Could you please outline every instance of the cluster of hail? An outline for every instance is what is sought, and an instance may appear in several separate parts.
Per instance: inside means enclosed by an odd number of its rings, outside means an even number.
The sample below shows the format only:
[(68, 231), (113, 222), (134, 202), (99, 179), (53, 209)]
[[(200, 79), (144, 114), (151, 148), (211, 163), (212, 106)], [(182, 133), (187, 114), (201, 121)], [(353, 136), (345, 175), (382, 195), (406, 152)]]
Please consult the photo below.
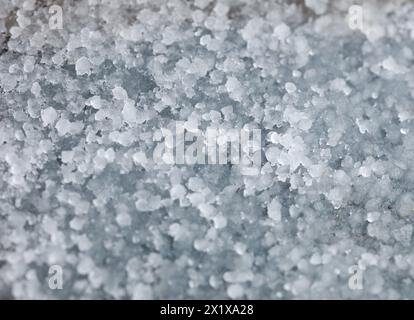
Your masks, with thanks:
[[(410, 1), (367, 1), (361, 8), (363, 21), (352, 29), (348, 11), (355, 1), (301, 0), (53, 0), (0, 0), (0, 298), (107, 298), (112, 299), (209, 298), (414, 298), (414, 255), (412, 245), (414, 205), (414, 3)], [(239, 166), (230, 164), (166, 164), (151, 157), (164, 128), (173, 131), (177, 122), (183, 122), (186, 130), (213, 128), (261, 130), (261, 166), (257, 175), (242, 175)], [(50, 280), (62, 271), (61, 285), (53, 286)], [(62, 13), (61, 26), (55, 27), (58, 13)]]

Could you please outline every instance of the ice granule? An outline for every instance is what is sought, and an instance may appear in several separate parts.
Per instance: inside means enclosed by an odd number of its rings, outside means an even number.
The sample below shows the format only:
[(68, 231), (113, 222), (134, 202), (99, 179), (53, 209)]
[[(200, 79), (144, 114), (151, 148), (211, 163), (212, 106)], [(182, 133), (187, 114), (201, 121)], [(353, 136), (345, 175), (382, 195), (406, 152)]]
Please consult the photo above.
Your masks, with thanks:
[(81, 57), (76, 61), (76, 65), (75, 66), (77, 75), (85, 75), (85, 74), (89, 75), (91, 71), (91, 64), (87, 57)]
[(288, 82), (285, 84), (285, 88), (288, 93), (294, 93), (296, 90), (297, 89), (294, 83), (290, 82)]
[(243, 288), (240, 284), (233, 284), (229, 286), (227, 290), (227, 295), (228, 293), (229, 298), (234, 299), (238, 299), (242, 298), (244, 293)]
[[(0, 1), (0, 298), (119, 299), (234, 299), (399, 298), (414, 299), (414, 291), (410, 289), (414, 260), (412, 252), (414, 205), (414, 126), (413, 91), (414, 3), (406, 1), (368, 1), (363, 3), (363, 24), (353, 29), (349, 10), (354, 1), (305, 0), (301, 1), (240, 0), (114, 1), (58, 1), (64, 13), (62, 29), (51, 29), (47, 4), (32, 0)], [(247, 145), (263, 155), (257, 175), (244, 175), (241, 167), (233, 164), (173, 164), (154, 160), (153, 154), (161, 140), (168, 149), (177, 141), (187, 146), (193, 141), (179, 141), (175, 129), (179, 121), (187, 132), (200, 135), (205, 149), (205, 132), (209, 127), (224, 130), (250, 128), (262, 130), (259, 145)], [(61, 292), (49, 289), (47, 270), (52, 265), (61, 266), (65, 275)], [(351, 266), (363, 272), (363, 290), (353, 290), (348, 285)], [(176, 154), (163, 154), (162, 159), (173, 160)], [(225, 145), (228, 141), (220, 136), (218, 144)], [(172, 140), (165, 139), (167, 132), (173, 132)]]
[(281, 220), (281, 207), (282, 209), (280, 202), (276, 199), (272, 199), (272, 200), (270, 203), (267, 208), (268, 216), (272, 219), (277, 222), (280, 222)]
[(41, 117), (45, 126), (51, 124), (53, 124), (56, 120), (58, 116), (57, 112), (56, 111), (53, 107), (49, 107), (41, 111)]

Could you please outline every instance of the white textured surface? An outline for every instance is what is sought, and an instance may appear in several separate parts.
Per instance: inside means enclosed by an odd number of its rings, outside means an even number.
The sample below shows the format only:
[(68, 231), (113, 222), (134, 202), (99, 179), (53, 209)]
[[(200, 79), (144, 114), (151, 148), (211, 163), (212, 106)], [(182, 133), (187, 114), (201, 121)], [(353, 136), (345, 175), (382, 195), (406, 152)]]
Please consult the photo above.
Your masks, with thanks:
[[(0, 298), (339, 298), (413, 298), (414, 256), (412, 249), (414, 194), (414, 96), (414, 3), (407, 1), (366, 1), (363, 30), (351, 30), (346, 14), (353, 1), (240, 1), (180, 0), (54, 1), (63, 7), (63, 30), (49, 30), (48, 1), (0, 0)], [(259, 176), (242, 176), (238, 167), (229, 165), (186, 165), (170, 166), (154, 162), (151, 155), (162, 128), (170, 128), (180, 119), (189, 131), (210, 126), (241, 129), (244, 125), (262, 130), (262, 167)], [(50, 265), (60, 265), (64, 273), (63, 290), (49, 290), (47, 272)], [(350, 290), (348, 268), (356, 265), (364, 271), (363, 290)]]

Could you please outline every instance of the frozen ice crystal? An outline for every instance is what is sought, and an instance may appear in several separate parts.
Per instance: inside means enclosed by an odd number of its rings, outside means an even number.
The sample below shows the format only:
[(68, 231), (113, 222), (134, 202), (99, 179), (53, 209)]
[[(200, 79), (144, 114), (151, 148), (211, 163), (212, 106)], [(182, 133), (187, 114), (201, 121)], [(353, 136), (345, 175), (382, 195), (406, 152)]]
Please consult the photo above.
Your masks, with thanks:
[(285, 88), (288, 93), (294, 93), (296, 90), (297, 89), (294, 83), (290, 82), (288, 82), (285, 84)]
[(229, 286), (227, 290), (227, 295), (228, 293), (229, 298), (234, 299), (239, 299), (243, 297), (243, 287), (239, 284), (233, 284)]
[(75, 66), (77, 75), (81, 75), (90, 74), (91, 70), (91, 64), (89, 60), (85, 57), (81, 57), (76, 61), (76, 65)]
[(58, 116), (57, 112), (56, 111), (53, 107), (49, 107), (41, 111), (41, 117), (45, 126), (50, 124), (54, 124)]
[(276, 199), (273, 199), (268, 206), (267, 209), (268, 214), (270, 218), (277, 222), (280, 222), (281, 220), (281, 206), (280, 202)]

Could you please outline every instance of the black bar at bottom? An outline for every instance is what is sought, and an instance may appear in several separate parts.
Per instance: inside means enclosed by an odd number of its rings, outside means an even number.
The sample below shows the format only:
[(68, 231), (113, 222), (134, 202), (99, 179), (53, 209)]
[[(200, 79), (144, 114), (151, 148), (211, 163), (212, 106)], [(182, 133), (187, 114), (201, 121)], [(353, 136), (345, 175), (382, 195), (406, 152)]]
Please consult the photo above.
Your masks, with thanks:
[(102, 301), (95, 300), (91, 301), (22, 301), (11, 300), (7, 301), (0, 301), (1, 314), (7, 314), (8, 309), (15, 316), (26, 313), (32, 316), (39, 314), (44, 318), (50, 317), (56, 320), (56, 316), (63, 315), (67, 318), (73, 317), (77, 320), (81, 315), (81, 318), (91, 317), (96, 318), (102, 314), (107, 318), (124, 318), (125, 314), (134, 319), (174, 319), (211, 319), (215, 318), (226, 319), (284, 319), (297, 316), (324, 317), (331, 319), (338, 316), (345, 317), (368, 316), (372, 318), (380, 314), (382, 318), (388, 315), (395, 316), (395, 311), (402, 312), (411, 310), (414, 304), (410, 301), (376, 301), (326, 300), (322, 301), (316, 300), (309, 301), (287, 300), (167, 300), (116, 301), (112, 300)]

